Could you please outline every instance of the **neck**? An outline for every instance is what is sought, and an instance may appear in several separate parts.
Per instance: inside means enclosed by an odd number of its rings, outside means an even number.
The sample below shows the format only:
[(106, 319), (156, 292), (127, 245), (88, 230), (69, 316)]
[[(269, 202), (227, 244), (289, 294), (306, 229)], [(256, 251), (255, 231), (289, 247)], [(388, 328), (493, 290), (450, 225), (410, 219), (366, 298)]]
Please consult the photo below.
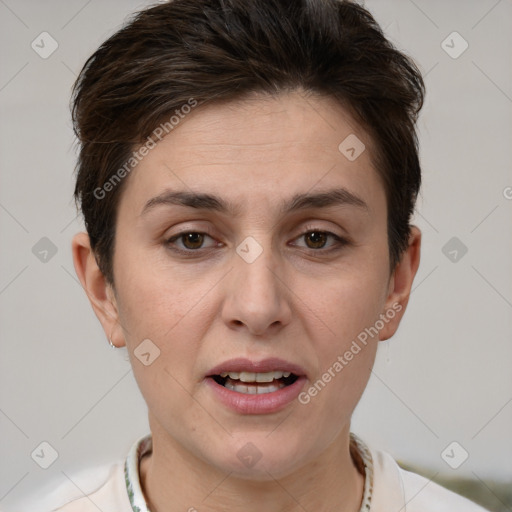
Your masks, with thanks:
[(233, 512), (258, 512), (264, 509), (268, 512), (301, 512), (305, 510), (351, 512), (360, 512), (365, 478), (358, 469), (350, 453), (349, 424), (321, 455), (292, 473), (278, 479), (272, 478), (269, 473), (269, 480), (257, 481), (239, 478), (230, 473), (226, 473), (196, 457), (156, 426), (152, 426), (153, 452), (142, 459), (140, 466), (141, 486), (151, 512), (181, 512), (185, 511), (216, 512), (226, 510)]

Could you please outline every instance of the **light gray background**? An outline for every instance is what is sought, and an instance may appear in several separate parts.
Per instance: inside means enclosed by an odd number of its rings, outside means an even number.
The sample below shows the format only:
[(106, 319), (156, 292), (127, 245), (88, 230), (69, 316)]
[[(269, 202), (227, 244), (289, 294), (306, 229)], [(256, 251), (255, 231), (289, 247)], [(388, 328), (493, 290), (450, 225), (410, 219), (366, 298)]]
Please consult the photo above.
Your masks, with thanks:
[[(414, 57), (426, 77), (427, 99), (419, 125), (423, 168), (423, 190), (415, 220), (423, 232), (422, 260), (407, 313), (396, 337), (382, 344), (370, 384), (355, 414), (353, 429), (366, 441), (393, 454), (399, 460), (422, 465), (430, 471), (477, 478), (512, 479), (512, 371), (512, 263), (512, 172), (512, 60), (512, 0), (385, 0), (366, 1), (388, 36), (401, 48)], [(70, 251), (71, 236), (82, 228), (72, 201), (75, 149), (68, 108), (70, 88), (85, 59), (122, 24), (128, 14), (148, 3), (125, 0), (76, 0), (30, 1), (0, 0), (1, 51), (0, 82), (0, 163), (1, 167), (0, 222), (2, 241), (0, 257), (0, 330), (1, 338), (0, 383), (0, 508), (9, 512), (30, 506), (31, 511), (45, 510), (58, 504), (51, 499), (50, 490), (66, 482), (72, 495), (81, 493), (80, 470), (107, 464), (123, 457), (135, 439), (147, 432), (146, 408), (133, 378), (125, 349), (112, 351), (75, 276)], [(455, 440), (470, 456), (457, 470), (451, 469), (440, 456), (443, 450)], [(30, 46), (42, 31), (48, 31), (60, 46), (48, 59), (42, 59)], [(46, 471), (36, 464), (30, 454), (45, 440), (60, 454)], [(454, 60), (440, 44), (455, 30), (470, 44), (467, 50)], [(31, 250), (42, 237), (49, 237), (58, 253), (42, 263)], [(454, 235), (469, 249), (454, 263), (441, 250)], [(460, 51), (462, 41), (453, 36), (445, 43)], [(99, 470), (98, 481), (106, 474)]]

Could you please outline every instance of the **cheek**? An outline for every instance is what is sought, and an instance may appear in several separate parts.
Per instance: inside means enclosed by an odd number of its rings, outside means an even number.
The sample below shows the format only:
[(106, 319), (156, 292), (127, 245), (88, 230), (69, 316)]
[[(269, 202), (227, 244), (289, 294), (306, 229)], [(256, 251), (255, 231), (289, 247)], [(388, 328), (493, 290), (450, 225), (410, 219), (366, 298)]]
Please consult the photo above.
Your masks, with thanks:
[[(131, 250), (120, 253), (115, 263), (117, 272), (120, 315), (128, 332), (127, 342), (133, 343), (142, 337), (161, 339), (167, 335), (174, 338), (173, 333), (181, 331), (183, 320), (190, 316), (197, 316), (196, 311), (201, 309), (201, 299), (214, 284), (214, 280), (207, 275), (202, 275), (200, 280), (187, 269), (181, 272), (178, 265), (175, 269), (167, 262), (148, 260), (148, 254), (141, 251)], [(196, 329), (201, 326), (196, 324)], [(180, 339), (174, 340), (179, 343)]]
[[(117, 278), (118, 311), (135, 377), (146, 400), (151, 406), (160, 407), (157, 403), (165, 397), (172, 402), (177, 399), (171, 410), (181, 405), (192, 406), (187, 401), (187, 396), (183, 397), (183, 386), (189, 387), (191, 379), (191, 370), (195, 366), (201, 347), (201, 341), (204, 337), (210, 323), (209, 312), (205, 310), (208, 300), (207, 294), (214, 284), (213, 276), (205, 276), (201, 279), (186, 278), (175, 270), (168, 269), (164, 272), (160, 266), (142, 263), (135, 252), (119, 252), (119, 257), (116, 262)], [(153, 356), (155, 361), (146, 366), (147, 359), (153, 360)], [(149, 351), (151, 356), (141, 356)], [(166, 409), (172, 404), (165, 403)]]
[(207, 315), (202, 315), (202, 304), (199, 300), (211, 286), (208, 279), (185, 283), (174, 273), (157, 272), (151, 265), (139, 265), (133, 254), (130, 258), (119, 258), (118, 265), (118, 309), (135, 378), (150, 411), (156, 411), (164, 424), (173, 425), (175, 429), (179, 429), (179, 423), (176, 419), (188, 411), (189, 417), (200, 415), (188, 390), (191, 386), (191, 371), (194, 367), (208, 323)]
[(316, 336), (318, 342), (331, 349), (329, 352), (342, 350), (366, 328), (374, 325), (383, 309), (387, 294), (387, 275), (379, 269), (384, 265), (367, 265), (361, 260), (359, 270), (353, 266), (346, 268), (324, 280), (321, 286), (314, 286), (314, 279), (304, 284), (303, 291), (296, 293), (302, 297), (306, 297), (306, 307), (314, 312), (317, 318), (318, 328), (322, 336)]
[(333, 421), (333, 425), (348, 421), (365, 388), (371, 373), (378, 344), (378, 323), (387, 294), (387, 278), (386, 269), (387, 261), (369, 264), (369, 259), (374, 257), (368, 256), (368, 261), (361, 257), (357, 266), (341, 269), (313, 293), (306, 294), (307, 286), (300, 293), (302, 297), (307, 297), (303, 311), (311, 310), (315, 313), (309, 325), (308, 335), (315, 348), (318, 359), (318, 372), (305, 390), (308, 396), (303, 396), (302, 404), (308, 402), (317, 415), (324, 416), (327, 422)]
[[(372, 359), (372, 353), (378, 342), (378, 337), (368, 335), (370, 327), (374, 326), (381, 312), (382, 304), (380, 291), (375, 282), (358, 278), (340, 283), (337, 289), (325, 294), (323, 300), (325, 305), (322, 311), (321, 318), (328, 327), (328, 336), (317, 337), (317, 348), (322, 355), (321, 359), (325, 368), (331, 367), (340, 355), (344, 357), (351, 367), (366, 366), (366, 359)], [(361, 347), (359, 351), (357, 345)]]

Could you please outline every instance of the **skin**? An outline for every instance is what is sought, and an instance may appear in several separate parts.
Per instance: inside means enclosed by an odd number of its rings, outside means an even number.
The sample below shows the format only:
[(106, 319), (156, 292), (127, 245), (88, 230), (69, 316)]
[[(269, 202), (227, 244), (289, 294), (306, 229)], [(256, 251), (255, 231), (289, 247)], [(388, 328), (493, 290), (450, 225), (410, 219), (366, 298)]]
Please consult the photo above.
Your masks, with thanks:
[[(141, 481), (149, 506), (155, 512), (185, 511), (192, 507), (202, 511), (291, 511), (306, 510), (358, 512), (365, 482), (349, 455), (350, 418), (369, 380), (379, 340), (393, 336), (405, 311), (420, 258), (421, 232), (413, 225), (408, 249), (390, 275), (384, 186), (371, 161), (372, 142), (340, 105), (328, 98), (295, 92), (272, 98), (255, 95), (243, 101), (197, 107), (139, 163), (128, 179), (119, 204), (114, 260), (114, 289), (108, 285), (98, 268), (86, 233), (77, 234), (72, 242), (76, 272), (106, 333), (117, 347), (127, 346), (136, 380), (147, 403), (154, 451), (141, 462)], [(399, 303), (401, 309), (307, 405), (296, 400), (277, 413), (253, 415), (236, 413), (219, 403), (203, 379), (214, 366), (235, 356), (258, 360), (275, 356), (300, 365), (307, 371), (306, 391), (349, 347), (358, 334)], [(240, 204), (238, 216), (174, 205), (159, 205), (142, 214), (146, 202), (166, 190), (206, 192)], [(317, 207), (282, 215), (278, 206), (297, 193), (314, 193), (343, 187), (366, 202), (367, 208), (341, 204), (327, 208)], [(337, 145), (353, 132), (367, 147), (354, 162), (341, 155)], [(160, 349), (160, 356), (146, 367), (133, 354), (143, 339), (149, 339)], [(248, 263), (235, 252), (238, 245), (250, 235), (264, 250), (254, 262)], [(237, 457), (237, 452), (249, 441), (262, 453), (259, 462), (249, 469)], [(171, 246), (165, 241), (180, 232), (207, 232), (202, 245), (179, 238)], [(311, 238), (311, 231), (328, 231), (349, 241), (341, 246), (328, 236), (324, 246)], [(184, 256), (172, 251), (170, 246), (190, 251)]]

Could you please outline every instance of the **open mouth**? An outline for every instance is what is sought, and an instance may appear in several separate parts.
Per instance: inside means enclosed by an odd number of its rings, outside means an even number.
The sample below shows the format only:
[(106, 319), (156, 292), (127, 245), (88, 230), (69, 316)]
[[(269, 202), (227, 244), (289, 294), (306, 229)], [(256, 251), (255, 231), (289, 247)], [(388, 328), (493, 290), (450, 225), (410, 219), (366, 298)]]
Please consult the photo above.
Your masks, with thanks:
[(263, 373), (243, 372), (224, 372), (220, 374), (210, 376), (216, 383), (228, 389), (239, 393), (255, 395), (256, 394), (265, 394), (277, 391), (294, 383), (299, 377), (291, 372), (277, 371)]

